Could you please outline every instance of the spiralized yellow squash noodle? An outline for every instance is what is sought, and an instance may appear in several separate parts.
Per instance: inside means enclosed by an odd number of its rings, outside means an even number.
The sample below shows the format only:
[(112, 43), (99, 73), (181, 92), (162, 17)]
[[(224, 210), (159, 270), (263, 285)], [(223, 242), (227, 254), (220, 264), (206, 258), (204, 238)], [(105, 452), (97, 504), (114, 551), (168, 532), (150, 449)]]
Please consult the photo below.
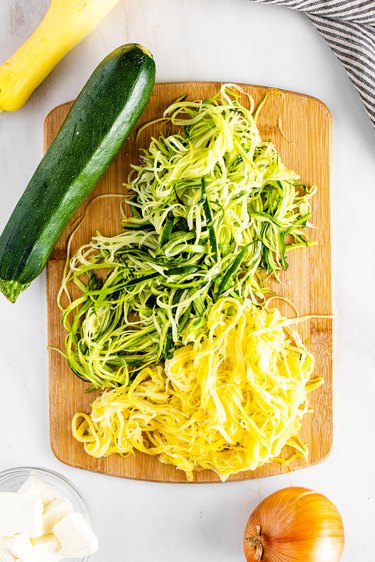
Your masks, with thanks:
[(288, 329), (296, 320), (284, 318), (278, 309), (258, 308), (249, 299), (242, 303), (228, 296), (218, 301), (211, 309), (208, 320), (208, 333), (200, 339), (177, 350), (164, 367), (158, 366), (144, 368), (129, 386), (103, 392), (93, 403), (91, 414), (77, 413), (72, 422), (73, 436), (83, 444), (87, 453), (98, 458), (116, 453), (127, 456), (137, 450), (150, 455), (157, 455), (161, 462), (171, 464), (184, 471), (189, 479), (193, 479), (193, 470), (212, 469), (223, 480), (241, 471), (252, 470), (278, 457), (286, 444), (293, 445), (300, 455), (305, 455), (307, 450), (297, 436), (304, 415), (308, 409), (307, 394), (322, 382), (320, 378), (311, 379), (314, 367), (314, 359), (303, 344), (298, 334)]

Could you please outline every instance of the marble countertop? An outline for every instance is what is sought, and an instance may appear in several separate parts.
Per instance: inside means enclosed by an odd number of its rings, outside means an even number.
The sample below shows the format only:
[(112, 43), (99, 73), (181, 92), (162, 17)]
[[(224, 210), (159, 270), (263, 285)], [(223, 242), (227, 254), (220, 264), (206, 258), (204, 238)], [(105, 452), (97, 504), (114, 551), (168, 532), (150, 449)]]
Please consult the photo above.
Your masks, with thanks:
[[(281, 476), (221, 485), (185, 485), (159, 484), (118, 479), (77, 470), (63, 465), (55, 459), (49, 447), (45, 276), (41, 275), (14, 305), (0, 298), (0, 470), (19, 465), (38, 465), (57, 470), (73, 480), (87, 496), (101, 547), (92, 562), (242, 562), (242, 533), (248, 516), (255, 505), (269, 493), (289, 485), (301, 485), (317, 489), (331, 498), (341, 511), (346, 529), (346, 547), (342, 562), (375, 562), (375, 546), (371, 538), (375, 524), (374, 432), (375, 360), (375, 313), (374, 288), (375, 266), (373, 206), (375, 202), (375, 135), (358, 95), (340, 64), (305, 16), (277, 7), (257, 5), (247, 0), (122, 0), (100, 27), (66, 57), (41, 86), (21, 111), (0, 115), (0, 230), (5, 223), (42, 155), (43, 119), (53, 107), (75, 97), (98, 62), (120, 43), (140, 42), (152, 51), (157, 61), (157, 81), (214, 80), (262, 84), (303, 92), (319, 98), (330, 108), (333, 118), (333, 162), (332, 175), (333, 197), (333, 253), (336, 312), (336, 360), (334, 426), (334, 445), (330, 456), (321, 464)], [(47, 0), (2, 0), (0, 4), (0, 59), (6, 59), (35, 28), (47, 7)]]

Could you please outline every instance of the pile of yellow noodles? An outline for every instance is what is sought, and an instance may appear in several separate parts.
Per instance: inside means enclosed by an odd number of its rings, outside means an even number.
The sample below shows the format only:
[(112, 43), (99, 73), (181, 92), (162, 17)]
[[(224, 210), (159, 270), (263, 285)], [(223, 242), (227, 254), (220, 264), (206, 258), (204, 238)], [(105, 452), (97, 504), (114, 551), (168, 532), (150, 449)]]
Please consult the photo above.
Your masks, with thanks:
[[(252, 470), (277, 457), (286, 443), (293, 443), (298, 449), (298, 440), (291, 439), (298, 433), (303, 417), (307, 410), (307, 393), (320, 383), (321, 379), (310, 380), (315, 362), (296, 333), (291, 333), (285, 328), (291, 321), (281, 316), (278, 309), (257, 308), (249, 299), (242, 303), (228, 296), (217, 302), (210, 311), (208, 321), (208, 334), (197, 341), (177, 350), (171, 360), (167, 361), (164, 368), (157, 366), (143, 369), (129, 386), (105, 392), (93, 402), (91, 414), (77, 413), (72, 423), (74, 438), (83, 443), (87, 453), (98, 458), (118, 452), (123, 455), (130, 454), (136, 450), (152, 455), (158, 455), (161, 462), (174, 465), (192, 479), (194, 470), (211, 469), (223, 480), (240, 471)], [(301, 444), (301, 453), (306, 452)]]

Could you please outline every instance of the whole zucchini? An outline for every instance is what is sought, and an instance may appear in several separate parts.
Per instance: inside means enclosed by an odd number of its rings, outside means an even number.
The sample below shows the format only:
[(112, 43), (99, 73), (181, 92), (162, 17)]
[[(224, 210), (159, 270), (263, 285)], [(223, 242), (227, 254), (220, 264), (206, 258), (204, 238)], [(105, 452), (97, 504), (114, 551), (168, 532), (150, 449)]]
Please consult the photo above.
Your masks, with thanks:
[(35, 172), (13, 212), (0, 238), (0, 289), (11, 302), (15, 302), (20, 293), (40, 274), (63, 230), (73, 214), (89, 194), (115, 156), (135, 125), (150, 97), (155, 80), (155, 65), (152, 55), (140, 45), (130, 44), (117, 48), (100, 63), (77, 98), (59, 132)]

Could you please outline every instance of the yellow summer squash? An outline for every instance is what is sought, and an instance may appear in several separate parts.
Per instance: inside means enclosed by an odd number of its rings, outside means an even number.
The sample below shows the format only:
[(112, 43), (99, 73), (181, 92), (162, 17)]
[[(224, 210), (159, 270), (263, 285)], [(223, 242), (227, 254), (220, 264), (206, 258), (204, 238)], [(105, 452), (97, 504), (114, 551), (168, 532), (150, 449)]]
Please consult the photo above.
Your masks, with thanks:
[(95, 28), (118, 2), (118, 0), (51, 0), (50, 6), (45, 16), (35, 31), (17, 51), (5, 62), (0, 67), (0, 110), (9, 111), (15, 111), (22, 107), (34, 91), (65, 55)]

